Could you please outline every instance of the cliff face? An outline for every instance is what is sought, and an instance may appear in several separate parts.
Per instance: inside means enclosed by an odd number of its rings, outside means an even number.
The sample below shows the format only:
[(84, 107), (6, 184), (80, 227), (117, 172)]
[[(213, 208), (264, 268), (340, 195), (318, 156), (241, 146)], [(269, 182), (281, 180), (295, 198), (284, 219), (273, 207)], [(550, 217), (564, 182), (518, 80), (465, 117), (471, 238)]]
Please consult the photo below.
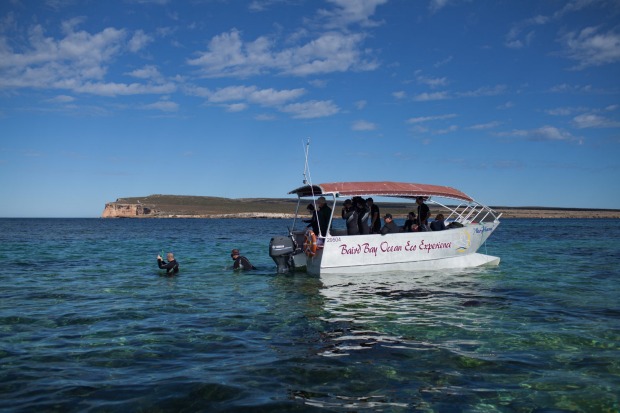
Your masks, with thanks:
[(155, 215), (157, 211), (154, 210), (141, 204), (126, 204), (115, 202), (106, 203), (104, 210), (102, 214), (102, 218), (124, 218), (147, 217), (151, 217)]

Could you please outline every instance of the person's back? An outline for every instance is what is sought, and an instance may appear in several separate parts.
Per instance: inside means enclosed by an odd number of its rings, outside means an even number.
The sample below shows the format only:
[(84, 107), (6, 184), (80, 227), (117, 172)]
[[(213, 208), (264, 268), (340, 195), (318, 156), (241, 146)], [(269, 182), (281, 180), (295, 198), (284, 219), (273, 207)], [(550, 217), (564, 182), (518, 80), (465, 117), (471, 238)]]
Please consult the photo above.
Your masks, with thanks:
[(438, 231), (445, 230), (446, 228), (443, 214), (438, 214), (435, 219), (435, 220), (430, 223), (430, 227), (432, 231)]
[[(321, 236), (326, 236), (328, 231), (330, 221), (332, 213), (331, 208), (327, 205), (324, 197), (319, 197), (317, 200), (317, 204), (319, 205), (318, 214), (318, 221), (320, 233)], [(316, 234), (317, 236), (320, 234)]]

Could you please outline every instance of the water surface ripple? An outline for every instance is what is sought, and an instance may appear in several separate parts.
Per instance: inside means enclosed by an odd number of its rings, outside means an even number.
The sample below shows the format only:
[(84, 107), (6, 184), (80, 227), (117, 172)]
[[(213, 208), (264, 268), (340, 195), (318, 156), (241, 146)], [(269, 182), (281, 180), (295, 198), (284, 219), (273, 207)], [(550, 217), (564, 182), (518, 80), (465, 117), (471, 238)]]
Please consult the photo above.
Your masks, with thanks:
[[(620, 220), (505, 220), (481, 251), (502, 257), (501, 266), (466, 270), (352, 277), (338, 285), (324, 287), (319, 279), (300, 274), (276, 275), (267, 248), (271, 236), (285, 234), (288, 220), (199, 220), (0, 219), (0, 258), (4, 264), (0, 294), (0, 410), (15, 412), (124, 412), (128, 411), (191, 412), (366, 411), (415, 412), (619, 412), (620, 379), (620, 275)], [(182, 266), (179, 277), (164, 277), (157, 268), (154, 258), (162, 250), (175, 252)], [(253, 272), (231, 272), (229, 251), (238, 247), (259, 269)]]

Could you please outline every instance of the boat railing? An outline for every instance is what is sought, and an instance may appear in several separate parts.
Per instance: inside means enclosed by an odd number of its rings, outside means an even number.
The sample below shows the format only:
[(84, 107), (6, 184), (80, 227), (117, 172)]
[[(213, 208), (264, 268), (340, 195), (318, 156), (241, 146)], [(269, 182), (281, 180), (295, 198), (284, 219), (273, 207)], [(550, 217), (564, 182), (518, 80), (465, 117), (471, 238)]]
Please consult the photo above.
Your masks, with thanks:
[(451, 212), (446, 219), (446, 221), (456, 221), (465, 224), (475, 222), (486, 222), (497, 221), (501, 215), (496, 213), (494, 210), (486, 206), (475, 202), (467, 204), (465, 203), (461, 203), (456, 206), (448, 206), (434, 200), (433, 203)]

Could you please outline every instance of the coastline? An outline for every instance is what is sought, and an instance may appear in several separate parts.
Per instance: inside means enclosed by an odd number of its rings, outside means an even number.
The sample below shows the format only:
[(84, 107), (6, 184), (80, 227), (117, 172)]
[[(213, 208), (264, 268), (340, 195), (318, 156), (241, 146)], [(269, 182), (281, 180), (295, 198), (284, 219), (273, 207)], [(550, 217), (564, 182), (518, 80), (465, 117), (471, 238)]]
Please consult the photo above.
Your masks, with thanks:
[[(106, 203), (101, 218), (146, 218), (155, 219), (192, 218), (222, 219), (233, 218), (290, 219), (294, 217), (297, 203), (297, 198), (252, 198), (236, 199), (200, 196), (154, 195), (143, 197), (120, 198), (113, 202)], [(502, 219), (620, 219), (620, 209), (564, 208), (536, 207), (505, 207), (500, 206), (491, 208), (502, 214)], [(405, 218), (407, 214), (414, 207), (411, 202), (389, 203), (377, 203), (383, 212), (390, 212), (396, 218)], [(443, 212), (441, 209), (435, 208), (430, 211), (432, 215)], [(300, 214), (305, 215), (305, 208), (300, 209)]]

